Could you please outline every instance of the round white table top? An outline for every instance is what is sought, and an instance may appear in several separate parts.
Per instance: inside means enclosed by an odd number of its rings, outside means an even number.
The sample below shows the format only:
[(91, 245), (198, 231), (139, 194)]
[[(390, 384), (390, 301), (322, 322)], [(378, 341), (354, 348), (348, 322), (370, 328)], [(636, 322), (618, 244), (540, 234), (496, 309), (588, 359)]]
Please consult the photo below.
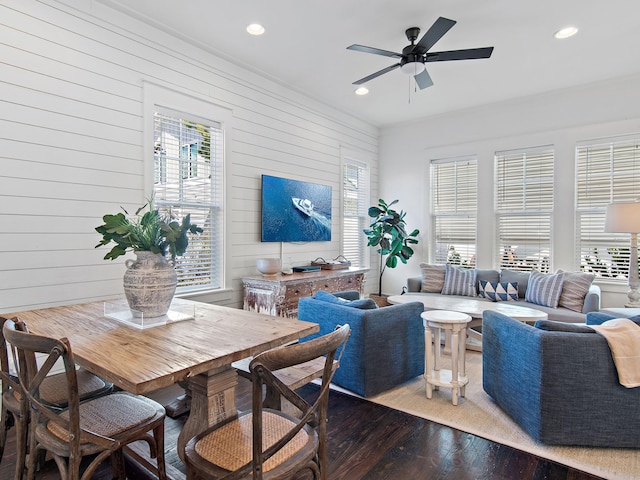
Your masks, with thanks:
[(472, 318), (481, 319), (482, 315), (485, 310), (492, 310), (506, 315), (520, 321), (526, 322), (547, 319), (549, 315), (545, 312), (541, 311), (519, 305), (513, 305), (512, 302), (493, 302), (478, 298), (470, 297), (462, 298), (458, 296), (440, 295), (422, 295), (418, 293), (409, 293), (402, 295), (396, 295), (388, 297), (387, 300), (390, 304), (395, 304), (413, 302), (419, 302), (423, 303), (425, 310), (447, 310), (460, 312), (470, 315)]
[(429, 310), (422, 313), (421, 316), (424, 320), (431, 322), (456, 324), (457, 323), (466, 323), (472, 320), (469, 315), (459, 312), (443, 310)]

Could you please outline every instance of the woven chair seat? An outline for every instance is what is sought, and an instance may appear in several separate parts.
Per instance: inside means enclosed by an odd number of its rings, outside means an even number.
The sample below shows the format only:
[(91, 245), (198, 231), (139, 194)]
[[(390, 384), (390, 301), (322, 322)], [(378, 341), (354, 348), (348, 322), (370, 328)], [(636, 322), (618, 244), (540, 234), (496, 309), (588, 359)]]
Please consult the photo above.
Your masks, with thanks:
[[(48, 376), (42, 383), (40, 390), (41, 399), (48, 403), (55, 405), (65, 406), (68, 402), (68, 391), (66, 381), (66, 377), (64, 373)], [(107, 392), (113, 387), (99, 377), (83, 369), (77, 369), (78, 389), (78, 395), (81, 400), (95, 395), (98, 393)]]
[[(147, 421), (156, 415), (158, 408), (154, 402), (122, 392), (119, 392), (80, 403), (80, 428), (107, 437), (114, 438), (119, 434)], [(69, 431), (57, 424), (49, 421), (46, 428), (53, 434), (65, 442), (69, 442)], [(69, 416), (68, 411), (60, 413), (61, 418), (68, 420)]]
[[(195, 445), (195, 452), (203, 459), (228, 471), (235, 471), (252, 460), (252, 414), (248, 413), (228, 423), (199, 440)], [(307, 431), (303, 428), (297, 435), (280, 450), (264, 463), (263, 468), (265, 472), (275, 468), (294, 456), (310, 442), (317, 442), (317, 436), (313, 430)], [(295, 426), (294, 422), (283, 416), (269, 411), (263, 411), (263, 450), (267, 449)]]

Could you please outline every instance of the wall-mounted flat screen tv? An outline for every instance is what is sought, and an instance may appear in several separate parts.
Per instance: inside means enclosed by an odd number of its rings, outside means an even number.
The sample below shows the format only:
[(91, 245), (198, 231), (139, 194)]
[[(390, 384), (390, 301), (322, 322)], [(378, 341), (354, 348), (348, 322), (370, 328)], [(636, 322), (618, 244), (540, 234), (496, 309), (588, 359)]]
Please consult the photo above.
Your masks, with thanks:
[(306, 242), (331, 241), (331, 214), (332, 192), (331, 186), (317, 184), (266, 175), (262, 175), (262, 242)]

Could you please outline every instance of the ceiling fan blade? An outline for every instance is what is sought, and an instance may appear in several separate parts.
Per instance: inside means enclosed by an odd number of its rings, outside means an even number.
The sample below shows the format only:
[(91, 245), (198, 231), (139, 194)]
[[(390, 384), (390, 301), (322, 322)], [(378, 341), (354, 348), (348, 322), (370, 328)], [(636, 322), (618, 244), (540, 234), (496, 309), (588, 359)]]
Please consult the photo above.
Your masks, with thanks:
[(440, 16), (414, 47), (413, 51), (414, 53), (423, 54), (433, 47), (437, 41), (453, 27), (457, 22)]
[(396, 64), (392, 65), (361, 79), (352, 83), (355, 85), (360, 85), (379, 76), (384, 74), (397, 68), (400, 66), (400, 62)]
[(421, 90), (431, 86), (433, 85), (433, 82), (430, 76), (426, 70), (423, 70), (422, 72), (414, 76), (414, 78), (418, 86)]
[(346, 49), (357, 51), (379, 55), (390, 57), (402, 58), (402, 54), (398, 53), (371, 47), (355, 44), (348, 47)]
[(466, 49), (460, 50), (449, 51), (426, 53), (426, 62), (459, 60), (460, 60), (490, 58), (494, 47), (485, 47), (483, 48)]

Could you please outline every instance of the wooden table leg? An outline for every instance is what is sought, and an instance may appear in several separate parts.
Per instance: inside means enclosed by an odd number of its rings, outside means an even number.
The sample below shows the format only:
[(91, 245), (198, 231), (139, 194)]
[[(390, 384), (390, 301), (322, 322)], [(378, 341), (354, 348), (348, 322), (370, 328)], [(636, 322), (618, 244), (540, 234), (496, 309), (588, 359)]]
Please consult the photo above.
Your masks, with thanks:
[(433, 355), (432, 332), (431, 328), (425, 320), (425, 376), (426, 396), (428, 399), (432, 398), (432, 385), (430, 382), (432, 376), (434, 356)]
[[(466, 326), (462, 326), (459, 335), (460, 339), (459, 350), (459, 373), (462, 378), (466, 377), (466, 359), (465, 357), (466, 353), (466, 349), (465, 340), (467, 337), (467, 330)], [(465, 382), (460, 389), (460, 396), (465, 398), (466, 384)]]
[(460, 345), (459, 326), (454, 323), (451, 333), (451, 339), (452, 343), (451, 348), (451, 357), (452, 367), (451, 372), (452, 398), (452, 402), (454, 406), (458, 405), (458, 396), (460, 392), (459, 371), (459, 357)]
[(196, 435), (211, 426), (233, 416), (237, 415), (235, 400), (235, 394), (237, 383), (237, 372), (230, 366), (226, 366), (219, 369), (212, 370), (204, 374), (200, 374), (191, 378), (189, 384), (191, 392), (191, 408), (189, 416), (178, 437), (177, 448), (180, 459), (184, 462), (184, 449), (189, 440)]

